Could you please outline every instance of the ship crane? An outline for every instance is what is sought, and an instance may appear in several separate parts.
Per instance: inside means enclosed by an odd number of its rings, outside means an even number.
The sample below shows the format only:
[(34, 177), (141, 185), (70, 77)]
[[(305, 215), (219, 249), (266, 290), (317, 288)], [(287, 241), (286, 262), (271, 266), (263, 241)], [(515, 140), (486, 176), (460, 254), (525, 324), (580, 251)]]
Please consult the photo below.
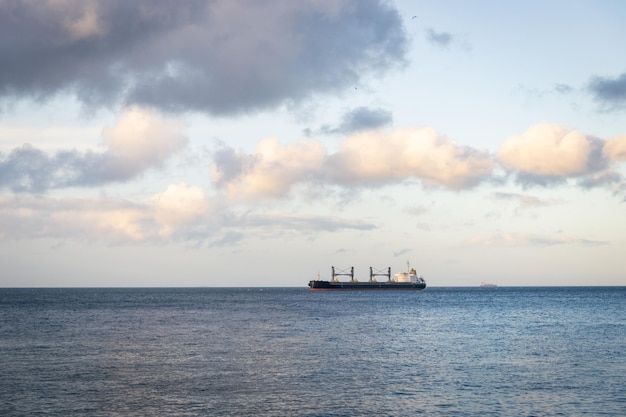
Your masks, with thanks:
[(336, 277), (339, 276), (349, 276), (350, 278), (350, 282), (355, 282), (354, 275), (354, 267), (350, 267), (350, 272), (347, 272), (347, 270), (340, 270), (340, 272), (336, 272), (334, 266), (331, 267), (332, 273), (332, 281), (334, 282), (338, 281)]
[(369, 281), (371, 282), (375, 282), (374, 276), (385, 276), (387, 277), (387, 281), (390, 282), (391, 280), (391, 269), (389, 266), (386, 272), (382, 272), (385, 270), (377, 270), (375, 273), (374, 270), (370, 265), (370, 277)]

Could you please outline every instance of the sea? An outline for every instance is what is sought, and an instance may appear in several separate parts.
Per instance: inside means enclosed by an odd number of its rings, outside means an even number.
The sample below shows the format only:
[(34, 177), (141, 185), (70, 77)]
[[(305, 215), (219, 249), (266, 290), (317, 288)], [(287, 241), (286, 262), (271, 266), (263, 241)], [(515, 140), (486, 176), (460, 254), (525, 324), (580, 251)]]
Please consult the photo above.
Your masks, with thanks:
[(428, 288), (424, 291), (318, 292), (302, 288), (104, 288), (0, 289), (0, 416), (507, 416), (626, 416), (626, 287)]

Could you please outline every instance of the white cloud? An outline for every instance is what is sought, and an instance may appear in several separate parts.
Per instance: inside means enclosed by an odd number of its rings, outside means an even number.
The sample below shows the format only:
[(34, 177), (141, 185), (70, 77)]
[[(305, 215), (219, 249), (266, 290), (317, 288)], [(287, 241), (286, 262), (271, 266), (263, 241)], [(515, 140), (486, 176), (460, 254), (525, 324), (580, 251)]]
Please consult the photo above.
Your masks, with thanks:
[(381, 131), (371, 131), (349, 137), (345, 140), (336, 154), (331, 157), (330, 170), (333, 182), (344, 185), (352, 185), (356, 184), (371, 185), (399, 182), (411, 178), (421, 179), (425, 184), (457, 190), (474, 186), (491, 174), (493, 163), (487, 151), (460, 145), (448, 138), (441, 136), (432, 128), (401, 129), (388, 134)]
[(168, 186), (165, 191), (154, 195), (143, 202), (134, 202), (120, 199), (100, 198), (56, 198), (25, 195), (9, 196), (0, 194), (0, 237), (74, 239), (90, 241), (122, 242), (135, 241), (162, 241), (175, 236), (189, 234), (188, 238), (197, 239), (187, 227), (200, 226), (206, 232), (209, 228), (204, 221), (215, 206), (201, 188), (180, 183)]
[(182, 121), (176, 118), (166, 117), (154, 110), (136, 107), (131, 107), (122, 113), (113, 127), (105, 127), (102, 132), (103, 142), (107, 149), (114, 167), (125, 173), (137, 173), (151, 167), (160, 167), (167, 158), (185, 146), (188, 141), (182, 132), (184, 126)]
[(211, 246), (235, 244), (254, 229), (253, 236), (269, 238), (290, 234), (318, 232), (335, 232), (346, 229), (371, 230), (375, 228), (374, 224), (360, 220), (347, 219), (335, 216), (285, 213), (278, 212), (258, 214), (255, 209), (246, 209), (242, 215), (235, 212), (236, 206), (224, 206), (222, 196), (208, 196), (202, 188), (182, 183), (169, 185), (164, 192), (155, 194), (139, 202), (120, 199), (100, 198), (57, 198), (19, 194), (15, 195), (0, 195), (0, 239), (47, 238), (65, 240), (99, 241), (114, 244), (133, 242), (163, 243), (176, 240), (199, 243), (206, 242)]
[(284, 195), (289, 191), (294, 184), (322, 174), (327, 155), (326, 150), (320, 142), (314, 139), (307, 139), (283, 146), (276, 137), (260, 140), (253, 155), (246, 155), (234, 152), (231, 148), (222, 149), (216, 153), (211, 169), (212, 179), (217, 186), (225, 189), (228, 196), (232, 198), (255, 198), (276, 197)]
[(499, 160), (508, 168), (524, 174), (534, 175), (539, 177), (560, 178), (583, 175), (597, 170), (604, 165), (601, 159), (601, 142), (597, 139), (559, 125), (549, 124), (538, 124), (530, 128), (523, 134), (509, 137), (500, 147), (498, 154)]
[(133, 241), (143, 240), (149, 236), (150, 216), (146, 206), (122, 200), (100, 199), (58, 199), (47, 197), (25, 196), (1, 196), (0, 201), (0, 236), (15, 238), (56, 238), (60, 239), (71, 238), (83, 240)]
[(191, 224), (207, 213), (210, 206), (210, 202), (208, 197), (202, 188), (195, 186), (190, 186), (184, 183), (175, 184), (169, 185), (165, 192), (156, 195), (151, 198), (154, 210), (154, 217), (156, 221), (160, 226), (159, 235), (166, 237), (170, 236), (180, 226)]
[(509, 137), (499, 148), (498, 158), (505, 168), (515, 172), (517, 181), (525, 185), (541, 184), (546, 185), (575, 178), (577, 185), (583, 188), (605, 187), (615, 190), (623, 180), (616, 165), (626, 159), (626, 136), (620, 136), (605, 140), (570, 129), (560, 125), (548, 124), (539, 124), (529, 128), (524, 134)]
[(165, 192), (152, 196), (147, 202), (139, 203), (121, 199), (89, 198), (57, 198), (30, 196), (0, 196), (0, 238), (38, 238), (71, 239), (117, 243), (149, 241), (157, 242), (175, 238), (198, 240), (194, 226), (199, 226), (205, 234), (199, 240), (208, 237), (211, 224), (207, 225), (204, 220), (210, 212), (211, 204), (202, 189), (181, 183), (169, 186)]
[(458, 190), (476, 185), (491, 174), (493, 165), (489, 152), (459, 145), (450, 139), (440, 136), (432, 128), (404, 129), (388, 134), (383, 131), (371, 131), (351, 136), (344, 141), (335, 154), (330, 155), (320, 141), (311, 138), (283, 146), (276, 138), (265, 139), (259, 142), (253, 154), (249, 155), (224, 147), (216, 152), (211, 170), (213, 183), (217, 188), (225, 190), (230, 197), (263, 198), (285, 196), (295, 184), (307, 182), (347, 187), (358, 186), (381, 186), (400, 182), (413, 178), (418, 179), (429, 185)]

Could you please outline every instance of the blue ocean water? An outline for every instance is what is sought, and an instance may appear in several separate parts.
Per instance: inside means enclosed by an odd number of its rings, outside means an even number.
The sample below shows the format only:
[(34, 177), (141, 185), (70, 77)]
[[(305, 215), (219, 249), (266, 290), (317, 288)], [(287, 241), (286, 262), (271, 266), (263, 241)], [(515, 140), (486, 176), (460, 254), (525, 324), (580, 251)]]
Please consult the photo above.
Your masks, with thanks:
[(306, 288), (172, 289), (0, 289), (0, 416), (368, 416), (471, 416), (626, 415), (626, 288), (590, 288), (431, 288), (418, 292), (310, 292)]

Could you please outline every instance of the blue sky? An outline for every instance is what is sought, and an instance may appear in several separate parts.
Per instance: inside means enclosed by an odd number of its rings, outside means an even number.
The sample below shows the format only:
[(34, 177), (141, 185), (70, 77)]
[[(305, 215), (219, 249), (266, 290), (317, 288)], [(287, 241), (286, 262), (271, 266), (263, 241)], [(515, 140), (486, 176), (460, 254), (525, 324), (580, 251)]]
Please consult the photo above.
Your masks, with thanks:
[(367, 278), (368, 268), (403, 270), (408, 259), (432, 286), (476, 286), (483, 280), (503, 285), (625, 285), (626, 221), (626, 61), (622, 45), (626, 44), (626, 5), (620, 1), (542, 2), (286, 1), (16, 1), (0, 1), (0, 50), (4, 63), (0, 75), (0, 286), (305, 286), (309, 279), (329, 276), (331, 267), (355, 267), (357, 278)]

